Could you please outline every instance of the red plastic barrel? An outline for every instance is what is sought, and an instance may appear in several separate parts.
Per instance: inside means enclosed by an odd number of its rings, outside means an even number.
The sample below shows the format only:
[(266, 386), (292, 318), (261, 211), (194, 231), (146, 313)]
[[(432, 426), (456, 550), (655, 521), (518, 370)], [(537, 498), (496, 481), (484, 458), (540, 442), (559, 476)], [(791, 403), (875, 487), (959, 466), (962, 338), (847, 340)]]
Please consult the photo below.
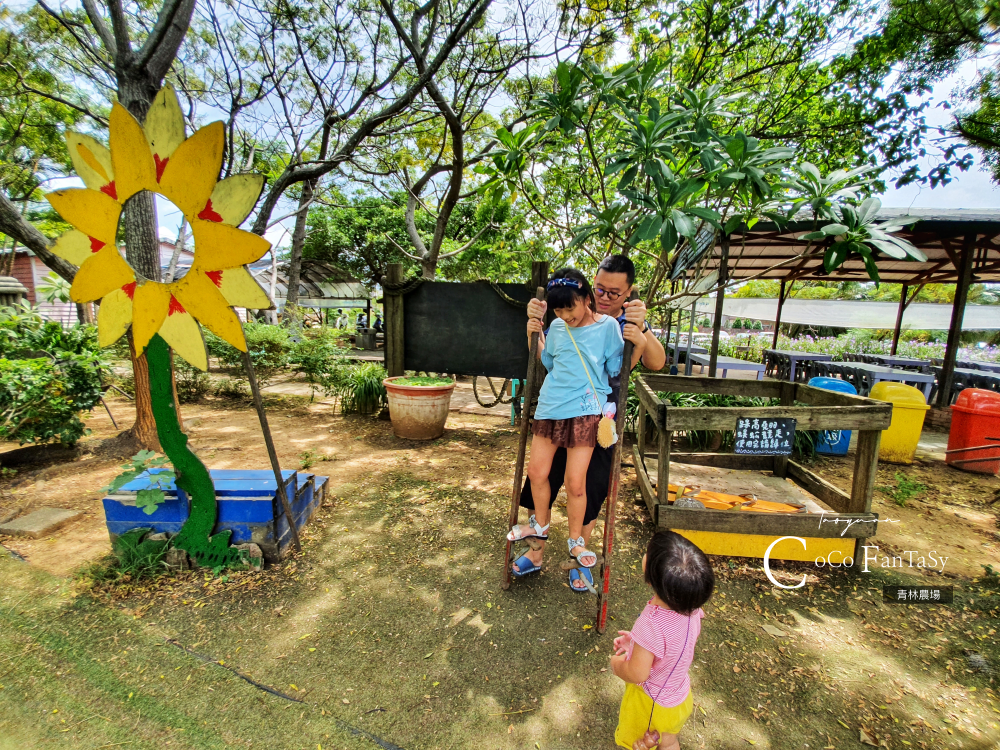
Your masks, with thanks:
[[(982, 389), (969, 388), (962, 391), (952, 408), (952, 416), (948, 444), (948, 450), (986, 446), (996, 446), (979, 450), (969, 450), (946, 454), (947, 463), (966, 471), (989, 474), (997, 474), (1000, 469), (1000, 441), (987, 440), (988, 437), (1000, 438), (1000, 393)], [(996, 456), (996, 460), (978, 461), (969, 461), (969, 459), (991, 458)]]

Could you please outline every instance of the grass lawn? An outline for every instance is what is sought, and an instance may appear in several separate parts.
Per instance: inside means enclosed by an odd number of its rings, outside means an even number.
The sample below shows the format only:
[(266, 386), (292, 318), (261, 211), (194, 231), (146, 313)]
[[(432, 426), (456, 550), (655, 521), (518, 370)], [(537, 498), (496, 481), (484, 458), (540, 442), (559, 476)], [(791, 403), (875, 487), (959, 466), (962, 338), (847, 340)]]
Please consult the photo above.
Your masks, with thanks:
[[(630, 478), (625, 485), (619, 522), (608, 634), (594, 631), (595, 597), (572, 593), (559, 566), (566, 525), (557, 511), (546, 571), (503, 592), (499, 587), (502, 544), (516, 434), (499, 420), (468, 418), (432, 445), (394, 444), (387, 423), (356, 421), (339, 439), (376, 451), (408, 451), (407, 459), (356, 470), (339, 482), (336, 463), (320, 463), (311, 470), (333, 476), (333, 496), (304, 534), (303, 555), (262, 572), (215, 577), (202, 571), (110, 588), (91, 588), (3, 555), (0, 566), (0, 748), (207, 748), (254, 747), (281, 748), (611, 748), (623, 684), (606, 669), (614, 630), (629, 628), (649, 596), (639, 561), (653, 529)], [(883, 604), (881, 585), (904, 580), (778, 563), (778, 575), (791, 583), (808, 574), (806, 587), (781, 592), (767, 581), (758, 561), (713, 557), (719, 585), (707, 609), (692, 675), (696, 711), (680, 736), (683, 748), (855, 748), (870, 743), (890, 748), (995, 748), (1000, 740), (1000, 706), (993, 679), (970, 654), (1000, 665), (996, 634), (1000, 592), (995, 580), (935, 579), (956, 588), (955, 605), (930, 607)]]

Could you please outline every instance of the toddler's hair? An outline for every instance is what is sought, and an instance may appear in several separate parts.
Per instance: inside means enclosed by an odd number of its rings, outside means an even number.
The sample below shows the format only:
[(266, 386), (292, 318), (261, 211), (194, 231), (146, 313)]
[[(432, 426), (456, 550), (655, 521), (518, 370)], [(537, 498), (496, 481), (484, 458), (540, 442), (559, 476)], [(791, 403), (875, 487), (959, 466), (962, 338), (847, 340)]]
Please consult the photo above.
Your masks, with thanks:
[(689, 615), (708, 601), (714, 589), (714, 573), (707, 557), (695, 544), (673, 531), (663, 530), (655, 533), (649, 543), (646, 555), (645, 579), (659, 597), (672, 610), (680, 614)]
[(574, 307), (578, 298), (588, 301), (592, 310), (596, 310), (596, 301), (590, 283), (584, 275), (574, 268), (566, 267), (556, 271), (548, 282), (546, 290), (546, 302), (549, 310), (564, 309)]

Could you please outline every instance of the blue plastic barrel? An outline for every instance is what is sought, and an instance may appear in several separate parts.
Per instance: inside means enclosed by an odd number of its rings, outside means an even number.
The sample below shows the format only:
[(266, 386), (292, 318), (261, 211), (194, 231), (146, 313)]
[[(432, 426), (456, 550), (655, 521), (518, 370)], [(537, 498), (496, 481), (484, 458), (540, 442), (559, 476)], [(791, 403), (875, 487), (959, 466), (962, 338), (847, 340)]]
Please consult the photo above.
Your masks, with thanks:
[[(815, 451), (820, 454), (842, 456), (847, 454), (851, 436), (851, 430), (827, 430), (819, 433)], [(808, 380), (808, 385), (817, 388), (854, 395), (858, 392), (852, 384), (844, 380), (828, 377), (815, 377)]]

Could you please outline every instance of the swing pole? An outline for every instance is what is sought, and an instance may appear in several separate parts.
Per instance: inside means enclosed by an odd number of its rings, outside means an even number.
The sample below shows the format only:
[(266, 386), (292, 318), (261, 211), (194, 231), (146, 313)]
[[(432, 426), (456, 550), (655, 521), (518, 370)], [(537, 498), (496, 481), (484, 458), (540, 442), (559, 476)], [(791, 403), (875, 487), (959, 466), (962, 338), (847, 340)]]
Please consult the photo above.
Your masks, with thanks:
[[(517, 522), (522, 485), (529, 426), (530, 408), (536, 385), (538, 365), (537, 358), (538, 352), (539, 332), (532, 333), (525, 387), (523, 392), (524, 402), (522, 409), (519, 444), (516, 463), (508, 527), (508, 533)], [(513, 542), (505, 538), (506, 543), (502, 584), (504, 591), (510, 587), (512, 575), (511, 566), (511, 554)], [(543, 300), (545, 295), (545, 287), (537, 286), (535, 299)]]
[[(625, 341), (624, 346), (618, 398), (616, 406), (616, 430), (618, 439), (615, 445), (605, 516), (603, 539), (603, 561), (601, 573), (601, 587), (598, 593), (597, 630), (599, 634), (604, 634), (608, 612), (608, 597), (610, 584), (611, 559), (613, 548), (616, 510), (620, 481), (622, 447), (624, 440), (625, 415), (627, 404), (633, 347), (632, 341)], [(627, 301), (638, 299), (638, 293), (634, 290)]]

